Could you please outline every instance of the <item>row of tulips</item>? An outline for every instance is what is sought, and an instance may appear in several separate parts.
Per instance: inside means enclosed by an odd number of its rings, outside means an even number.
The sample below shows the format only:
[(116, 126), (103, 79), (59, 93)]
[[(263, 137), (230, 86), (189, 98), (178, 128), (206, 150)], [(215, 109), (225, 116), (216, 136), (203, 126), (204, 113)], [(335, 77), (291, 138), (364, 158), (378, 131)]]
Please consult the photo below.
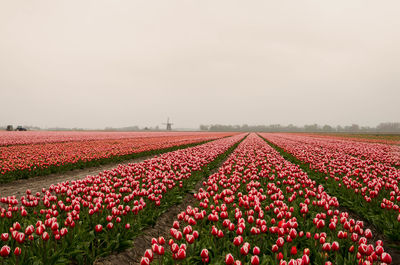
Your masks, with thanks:
[[(324, 181), (327, 188), (329, 188), (330, 192), (339, 198), (343, 205), (355, 212), (374, 225), (378, 229), (392, 240), (396, 241), (400, 241), (400, 191), (398, 185), (400, 178), (400, 169), (382, 162), (378, 162), (380, 156), (373, 156), (367, 151), (362, 159), (353, 148), (348, 146), (353, 145), (354, 141), (346, 141), (336, 142), (323, 139), (287, 134), (260, 134), (266, 139), (276, 146), (290, 161), (302, 164), (302, 168), (309, 173), (310, 177), (318, 181)], [(372, 150), (374, 145), (369, 148)]]
[(3, 264), (47, 264), (74, 263), (85, 264), (92, 263), (96, 257), (107, 255), (114, 251), (118, 251), (131, 246), (131, 240), (146, 227), (154, 223), (158, 216), (164, 212), (172, 205), (180, 202), (184, 194), (189, 190), (225, 157), (228, 153), (232, 151), (245, 135), (241, 134), (213, 141), (197, 146), (163, 154), (139, 163), (120, 165), (116, 169), (104, 171), (95, 176), (88, 176), (81, 180), (60, 183), (52, 185), (47, 189), (43, 188), (41, 192), (33, 194), (30, 190), (26, 190), (26, 195), (18, 199), (13, 196), (0, 198), (1, 207), (0, 228), (1, 235), (0, 247)]
[(314, 137), (316, 136), (322, 138), (330, 138), (346, 140), (354, 141), (359, 142), (375, 143), (379, 143), (395, 145), (399, 145), (400, 143), (400, 138), (398, 134), (356, 134), (352, 133), (348, 134), (344, 133), (343, 134), (333, 133), (328, 134), (324, 133), (312, 133), (308, 134), (303, 134), (305, 135), (309, 135)]
[(50, 143), (79, 141), (102, 140), (116, 140), (136, 138), (161, 137), (170, 136), (183, 136), (196, 134), (200, 136), (209, 134), (211, 133), (205, 132), (147, 132), (123, 132), (91, 131), (21, 131), (23, 132), (15, 131), (0, 131), (0, 146), (17, 145)]
[(318, 135), (309, 135), (287, 134), (267, 134), (273, 137), (278, 137), (290, 141), (300, 142), (307, 145), (311, 145), (320, 148), (329, 150), (331, 152), (338, 152), (359, 158), (365, 160), (369, 163), (378, 162), (383, 164), (386, 166), (400, 166), (400, 146), (380, 143), (370, 143), (353, 141), (332, 137), (322, 137)]
[(158, 264), (225, 264), (229, 265), (252, 264), (283, 264), (296, 265), (319, 264), (390, 264), (393, 258), (386, 252), (381, 241), (373, 242), (371, 230), (365, 227), (363, 222), (351, 218), (347, 212), (339, 211), (339, 201), (326, 192), (323, 186), (310, 179), (300, 167), (289, 162), (257, 135), (251, 134), (244, 140), (215, 174), (211, 175), (194, 196), (198, 201), (196, 205), (191, 205), (178, 215), (171, 228), (168, 237), (152, 238), (152, 249), (147, 249), (141, 260), (141, 265)]
[(19, 178), (26, 178), (35, 175), (41, 175), (68, 170), (74, 168), (80, 168), (117, 160), (131, 158), (139, 153), (150, 152), (154, 150), (165, 149), (185, 145), (194, 144), (232, 135), (232, 133), (211, 133), (205, 134), (191, 133), (193, 134), (179, 135), (172, 134), (155, 137), (141, 137), (114, 139), (77, 141), (65, 142), (6, 146), (0, 147), (0, 176), (3, 175), (0, 181), (5, 182)]

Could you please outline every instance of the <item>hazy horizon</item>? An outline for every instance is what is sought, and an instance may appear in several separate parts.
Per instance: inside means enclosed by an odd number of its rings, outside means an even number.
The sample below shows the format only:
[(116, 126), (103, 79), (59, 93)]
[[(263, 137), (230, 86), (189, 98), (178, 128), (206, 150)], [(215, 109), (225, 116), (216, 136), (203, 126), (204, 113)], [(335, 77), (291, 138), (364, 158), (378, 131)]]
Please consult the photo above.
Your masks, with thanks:
[(0, 1), (0, 125), (33, 125), (41, 127), (58, 127), (100, 129), (106, 127), (161, 126), (169, 116), (175, 128), (198, 128), (200, 124), (231, 124), (266, 125), (270, 124), (295, 125), (314, 124), (375, 126), (381, 122), (400, 122), (400, 19), (400, 2), (396, 1), (287, 1), (176, 1), (106, 1), (102, 0), (72, 1), (43, 0), (33, 1)]

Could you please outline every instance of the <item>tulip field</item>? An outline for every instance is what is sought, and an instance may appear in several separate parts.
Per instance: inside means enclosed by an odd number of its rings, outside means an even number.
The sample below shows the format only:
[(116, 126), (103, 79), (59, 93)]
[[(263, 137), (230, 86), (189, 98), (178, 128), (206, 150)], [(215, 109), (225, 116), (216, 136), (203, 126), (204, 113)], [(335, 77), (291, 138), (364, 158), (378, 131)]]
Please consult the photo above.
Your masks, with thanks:
[(159, 152), (151, 152), (155, 150), (165, 149), (163, 151), (170, 151), (179, 146), (190, 145), (232, 135), (232, 133), (186, 133), (174, 132), (169, 134), (152, 132), (147, 133), (131, 132), (106, 133), (98, 132), (33, 132), (1, 132), (0, 149), (0, 182), (7, 182), (21, 178), (26, 178), (37, 175), (42, 175), (95, 165), (106, 162), (120, 161), (124, 159), (136, 157), (137, 154), (148, 155)]
[(326, 191), (323, 184), (311, 179), (300, 167), (284, 159), (280, 154), (257, 135), (251, 134), (238, 147), (219, 169), (217, 173), (210, 175), (195, 195), (197, 201), (196, 205), (190, 205), (177, 216), (170, 229), (170, 233), (167, 238), (152, 238), (152, 248), (145, 251), (141, 260), (141, 265), (154, 264), (284, 264), (392, 264), (392, 256), (385, 251), (382, 240), (374, 241), (372, 232), (362, 221), (351, 218), (348, 212), (339, 209), (339, 200)]
[(400, 241), (400, 191), (398, 185), (400, 178), (400, 146), (396, 145), (375, 144), (331, 139), (322, 139), (306, 136), (282, 134), (262, 134), (265, 138), (292, 155), (313, 170), (321, 174), (312, 174), (314, 180), (323, 181), (332, 194), (338, 197), (344, 206), (348, 207), (373, 224), (392, 240)]
[(200, 145), (163, 154), (139, 163), (121, 165), (112, 170), (101, 172), (96, 176), (88, 176), (81, 180), (55, 184), (34, 194), (28, 189), (25, 196), (18, 198), (14, 196), (2, 197), (0, 201), (4, 207), (0, 207), (1, 215), (1, 221), (0, 226), (2, 239), (0, 253), (3, 263), (16, 264), (61, 264), (69, 262), (83, 264), (92, 263), (95, 258), (130, 246), (131, 239), (136, 234), (140, 233), (141, 229), (155, 220), (160, 213), (173, 204), (177, 203), (183, 192), (191, 188), (194, 181), (196, 182), (203, 176), (202, 171), (209, 172), (204, 168), (209, 168), (246, 135), (241, 134), (213, 141)]
[[(305, 265), (312, 264), (335, 265), (362, 264), (400, 264), (394, 245), (400, 246), (400, 192), (398, 186), (400, 179), (400, 145), (307, 134), (263, 133), (155, 133), (132, 136), (127, 133), (82, 135), (73, 133), (69, 135), (36, 135), (29, 140), (19, 135), (2, 141), (0, 164), (5, 176), (10, 172), (27, 172), (23, 165), (56, 166), (77, 161), (120, 156), (154, 150), (153, 157), (137, 163), (121, 164), (116, 167), (79, 180), (56, 183), (34, 193), (28, 188), (24, 196), (0, 197), (0, 264), (91, 264), (100, 259), (136, 246), (131, 242), (147, 228), (155, 225), (159, 217), (164, 214), (174, 205), (181, 204), (184, 208), (165, 229), (166, 233), (155, 234), (149, 242), (141, 242), (149, 246), (135, 264), (146, 265), (155, 264), (176, 265), (203, 264), (252, 265), (265, 264)], [(19, 155), (3, 150), (24, 150), (25, 146), (37, 151), (38, 155)], [(38, 159), (49, 154), (56, 158), (54, 163)], [(194, 199), (188, 204), (182, 198), (191, 193)]]

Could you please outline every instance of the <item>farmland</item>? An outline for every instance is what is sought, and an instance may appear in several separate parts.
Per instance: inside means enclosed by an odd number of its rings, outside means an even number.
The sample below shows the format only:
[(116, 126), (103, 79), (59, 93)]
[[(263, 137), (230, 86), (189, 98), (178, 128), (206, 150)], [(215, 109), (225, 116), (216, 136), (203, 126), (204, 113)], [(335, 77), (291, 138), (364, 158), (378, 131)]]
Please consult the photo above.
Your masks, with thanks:
[[(118, 263), (118, 254), (133, 248), (147, 246), (133, 264), (305, 264), (399, 264), (400, 224), (400, 191), (397, 184), (400, 179), (400, 146), (384, 142), (325, 135), (269, 133), (249, 134), (225, 133), (157, 133), (129, 135), (129, 133), (58, 134), (10, 135), (9, 139), (2, 139), (0, 164), (5, 178), (36, 177), (29, 170), (37, 170), (31, 166), (41, 167), (37, 174), (45, 173), (45, 169), (108, 158), (124, 157), (135, 153), (153, 155), (141, 162), (125, 164), (76, 180), (54, 183), (38, 192), (33, 192), (27, 187), (25, 196), (0, 196), (1, 228), (0, 254), (3, 264), (92, 264), (116, 254), (114, 261)], [(137, 246), (133, 242), (148, 228), (165, 226)], [(176, 205), (180, 205), (180, 212), (170, 218), (171, 223), (159, 224), (157, 220)], [(184, 201), (189, 194), (193, 199)]]
[(233, 134), (219, 133), (173, 133), (169, 134), (161, 133), (112, 133), (56, 132), (26, 132), (19, 134), (12, 132), (8, 135), (3, 133), (1, 142), (4, 146), (0, 146), (0, 175), (2, 175), (1, 182), (8, 182), (15, 179), (47, 174), (69, 170), (75, 168), (81, 168), (111, 161), (119, 161), (141, 155), (151, 155), (156, 150), (170, 151), (179, 146), (187, 146), (214, 139), (227, 136)]

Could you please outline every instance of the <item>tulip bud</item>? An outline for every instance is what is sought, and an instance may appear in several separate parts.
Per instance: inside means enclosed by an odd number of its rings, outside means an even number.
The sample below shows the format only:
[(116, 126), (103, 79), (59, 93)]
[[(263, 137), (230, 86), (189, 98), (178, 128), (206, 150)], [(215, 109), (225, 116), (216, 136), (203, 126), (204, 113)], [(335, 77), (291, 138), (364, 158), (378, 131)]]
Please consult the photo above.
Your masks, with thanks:
[(303, 255), (302, 259), (303, 265), (309, 265), (310, 263), (310, 259), (308, 255)]
[(181, 260), (186, 258), (186, 253), (185, 249), (179, 249), (177, 254), (177, 258)]
[(260, 261), (259, 262), (259, 257), (256, 255), (255, 255), (251, 257), (251, 265), (259, 265)]
[(332, 251), (338, 251), (339, 249), (339, 243), (336, 241), (334, 241), (331, 246)]
[(256, 246), (253, 248), (253, 254), (255, 255), (259, 255), (260, 253), (260, 248)]
[(6, 257), (10, 254), (11, 250), (11, 249), (8, 245), (4, 245), (0, 250), (0, 254), (2, 257)]
[(150, 265), (150, 260), (146, 257), (142, 257), (140, 264), (141, 265)]
[(101, 232), (103, 228), (102, 225), (99, 224), (95, 226), (95, 231), (97, 232)]
[(234, 263), (234, 256), (233, 258), (232, 253), (231, 255), (230, 253), (226, 255), (225, 260), (226, 265), (233, 265)]
[(164, 247), (161, 245), (159, 246), (158, 247), (158, 254), (160, 255), (164, 255), (165, 251)]
[(21, 254), (21, 248), (17, 247), (16, 247), (14, 251), (14, 255), (16, 256), (20, 256)]
[(151, 249), (147, 249), (145, 252), (144, 257), (148, 258), (151, 263), (152, 259), (153, 261), (154, 255)]
[(48, 233), (45, 231), (42, 235), (42, 239), (45, 241), (49, 240), (50, 237)]
[(296, 246), (293, 246), (291, 249), (290, 253), (292, 254), (290, 255), (297, 255), (297, 250)]
[(2, 233), (1, 237), (2, 241), (7, 241), (9, 238), (9, 234), (7, 233)]
[(209, 253), (207, 249), (203, 249), (201, 252), (200, 256), (203, 258), (205, 258), (209, 257)]
[(382, 252), (381, 259), (382, 261), (388, 264), (390, 264), (392, 262), (392, 258), (391, 258), (390, 254), (389, 254), (385, 252), (383, 254)]

